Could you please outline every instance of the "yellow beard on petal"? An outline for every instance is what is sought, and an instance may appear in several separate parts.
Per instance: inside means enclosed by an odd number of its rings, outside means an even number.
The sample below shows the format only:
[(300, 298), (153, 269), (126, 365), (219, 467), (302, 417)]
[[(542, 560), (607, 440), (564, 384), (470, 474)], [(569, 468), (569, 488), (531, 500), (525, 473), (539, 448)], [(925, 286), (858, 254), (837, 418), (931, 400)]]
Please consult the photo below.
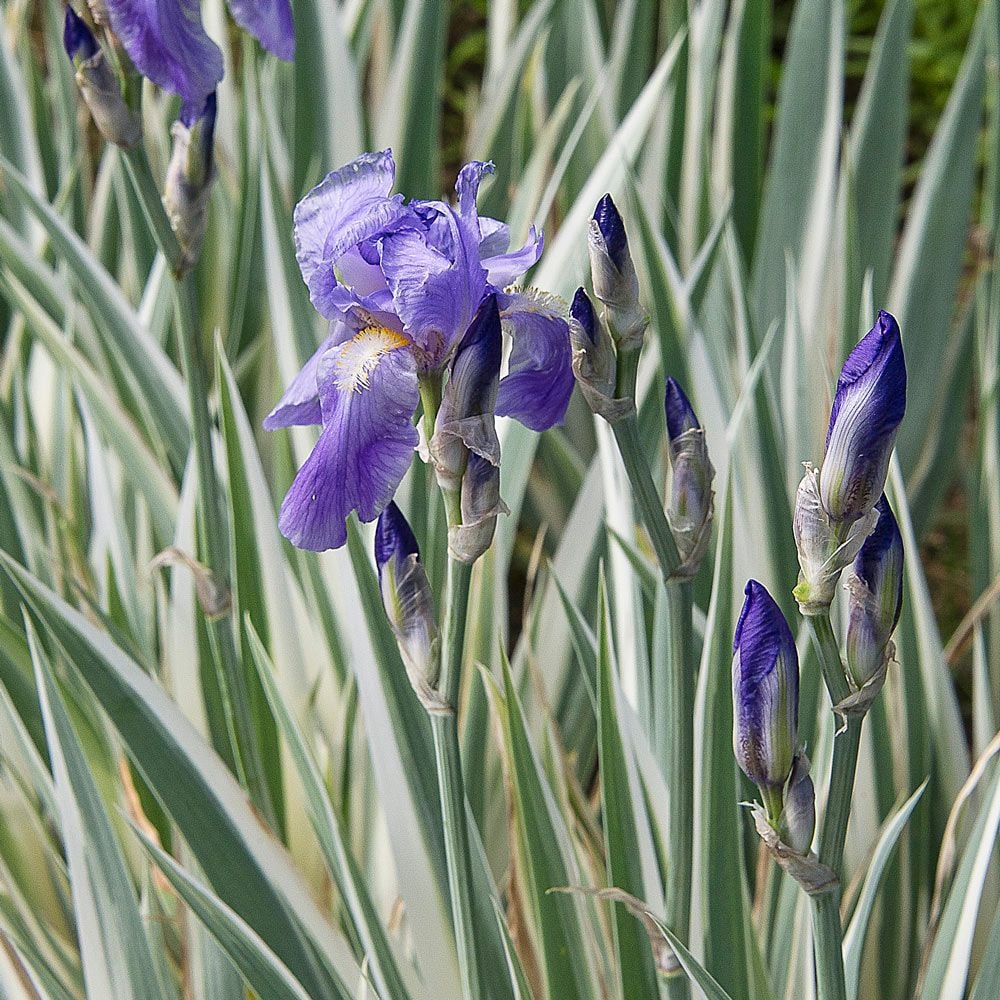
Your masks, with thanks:
[(409, 346), (410, 342), (399, 332), (380, 326), (372, 326), (362, 330), (342, 346), (335, 367), (335, 383), (338, 389), (344, 392), (362, 392), (370, 387), (369, 379), (382, 357), (394, 350)]

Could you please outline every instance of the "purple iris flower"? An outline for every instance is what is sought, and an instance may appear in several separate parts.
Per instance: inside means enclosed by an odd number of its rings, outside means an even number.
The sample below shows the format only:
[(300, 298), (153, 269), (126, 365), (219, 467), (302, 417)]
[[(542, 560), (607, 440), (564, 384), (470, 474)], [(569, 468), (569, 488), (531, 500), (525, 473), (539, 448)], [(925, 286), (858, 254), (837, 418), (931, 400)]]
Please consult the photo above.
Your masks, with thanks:
[(456, 185), (457, 205), (436, 201), (404, 201), (402, 195), (392, 195), (395, 167), (390, 150), (365, 154), (327, 176), (295, 209), (296, 255), (314, 307), (331, 323), (330, 332), (264, 422), (267, 429), (320, 422), (324, 428), (314, 451), (294, 481), (282, 507), (280, 529), (296, 546), (312, 549), (336, 548), (345, 542), (344, 520), (353, 509), (363, 521), (374, 519), (392, 497), (408, 466), (418, 436), (412, 422), (419, 396), (418, 377), (444, 371), (482, 303), (493, 294), (503, 326), (514, 337), (508, 375), (500, 381), (495, 413), (514, 417), (536, 431), (562, 421), (573, 386), (568, 319), (556, 299), (533, 292), (502, 291), (539, 259), (543, 238), (532, 229), (526, 245), (510, 252), (508, 226), (477, 214), (476, 199), (480, 183), (493, 164), (471, 162), (461, 169)]
[[(105, 0), (112, 28), (140, 73), (161, 87), (179, 95), (186, 106), (200, 110), (223, 77), (223, 60), (221, 51), (205, 32), (198, 0)], [(229, 7), (238, 24), (259, 39), (265, 48), (284, 59), (291, 59), (294, 53), (294, 29), (289, 0), (229, 0)]]
[(873, 509), (884, 487), (891, 453), (898, 428), (904, 415), (906, 400), (906, 371), (900, 332), (895, 319), (885, 310), (879, 312), (876, 324), (857, 345), (846, 360), (838, 380), (826, 442), (826, 453), (820, 474), (820, 495), (824, 509), (833, 521), (855, 521)]
[(751, 579), (745, 587), (745, 601), (735, 630), (732, 675), (734, 715), (734, 752), (741, 769), (758, 787), (781, 788), (789, 777), (797, 747), (799, 667), (795, 642), (784, 616), (764, 586)]

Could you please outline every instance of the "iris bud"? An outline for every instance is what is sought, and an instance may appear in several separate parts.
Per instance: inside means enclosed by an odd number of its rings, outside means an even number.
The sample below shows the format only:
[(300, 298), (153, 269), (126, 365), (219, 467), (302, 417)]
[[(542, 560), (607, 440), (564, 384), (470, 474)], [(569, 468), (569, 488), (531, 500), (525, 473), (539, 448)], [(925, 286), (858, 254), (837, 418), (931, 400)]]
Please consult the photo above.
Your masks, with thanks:
[(183, 105), (180, 119), (173, 124), (174, 145), (166, 176), (163, 203), (183, 253), (182, 269), (186, 270), (196, 262), (200, 254), (208, 219), (209, 202), (215, 173), (214, 162), (214, 135), (217, 107), (216, 94), (212, 92), (201, 109), (195, 110)]
[(849, 600), (849, 622), (846, 645), (848, 668), (859, 689), (881, 671), (892, 652), (891, 637), (899, 620), (902, 606), (904, 553), (902, 540), (896, 520), (884, 494), (876, 506), (877, 522), (855, 558), (848, 584)]
[(383, 604), (412, 686), (422, 704), (430, 710), (441, 710), (442, 704), (436, 689), (440, 668), (440, 642), (431, 589), (421, 562), (417, 542), (408, 523), (395, 502), (391, 501), (379, 517), (375, 532), (375, 555)]
[(795, 756), (785, 792), (784, 804), (779, 825), (782, 839), (793, 851), (803, 855), (807, 854), (811, 845), (815, 829), (815, 794), (814, 785), (810, 775), (810, 762), (801, 749)]
[(891, 453), (899, 425), (904, 415), (906, 398), (906, 370), (899, 328), (894, 318), (887, 311), (880, 311), (875, 325), (856, 346), (845, 362), (837, 385), (826, 442), (826, 452), (820, 475), (820, 494), (823, 506), (832, 521), (850, 521), (858, 519), (873, 509), (884, 488)]
[(586, 291), (582, 287), (577, 289), (571, 307), (570, 338), (573, 355), (572, 365), (574, 376), (591, 411), (614, 423), (635, 409), (632, 400), (615, 399), (617, 365), (614, 345), (605, 325), (597, 314)]
[(832, 603), (841, 573), (853, 560), (861, 548), (877, 517), (874, 511), (869, 511), (857, 520), (836, 522), (831, 520), (820, 499), (819, 472), (806, 462), (806, 471), (797, 491), (793, 520), (793, 531), (800, 564), (798, 583), (793, 592), (803, 615), (812, 616), (825, 613)]
[(635, 350), (641, 346), (648, 319), (640, 304), (638, 282), (623, 222), (610, 194), (606, 194), (597, 205), (589, 227), (588, 239), (594, 294), (606, 307), (612, 335), (619, 350)]
[(64, 47), (74, 66), (76, 83), (99, 131), (110, 142), (126, 149), (137, 145), (141, 137), (141, 129), (137, 118), (124, 100), (118, 80), (86, 22), (68, 4), (65, 9), (64, 32)]
[[(738, 764), (749, 779), (759, 786), (767, 799), (778, 797), (789, 776), (797, 749), (799, 667), (795, 642), (784, 616), (764, 586), (752, 579), (745, 587), (745, 599), (735, 632), (732, 677), (734, 720), (733, 745)], [(775, 820), (780, 810), (774, 810)]]
[(499, 466), (500, 450), (495, 428), (495, 412), (502, 352), (501, 322), (496, 296), (491, 294), (482, 303), (456, 350), (430, 442), (431, 458), (449, 510), (449, 546), (453, 557), (466, 562), (474, 562), (491, 544), (497, 514), (507, 512), (499, 494)]
[(695, 574), (708, 547), (714, 504), (712, 485), (715, 471), (709, 459), (704, 433), (686, 395), (675, 379), (668, 377), (666, 385), (665, 406), (671, 470), (670, 499), (667, 515), (681, 559), (678, 574), (690, 577)]

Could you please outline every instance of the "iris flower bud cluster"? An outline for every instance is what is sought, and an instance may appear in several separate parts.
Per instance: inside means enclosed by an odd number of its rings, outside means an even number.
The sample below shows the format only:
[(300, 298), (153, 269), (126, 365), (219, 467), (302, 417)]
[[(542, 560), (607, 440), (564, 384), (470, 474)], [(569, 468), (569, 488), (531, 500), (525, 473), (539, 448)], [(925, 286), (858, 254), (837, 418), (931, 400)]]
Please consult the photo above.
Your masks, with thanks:
[(894, 441), (905, 410), (906, 372), (899, 327), (889, 312), (880, 311), (875, 325), (850, 353), (841, 372), (833, 402), (822, 467), (818, 471), (808, 465), (798, 491), (793, 526), (801, 570), (795, 596), (804, 615), (825, 614), (830, 607), (841, 572), (854, 561), (879, 518), (875, 508), (883, 492)]

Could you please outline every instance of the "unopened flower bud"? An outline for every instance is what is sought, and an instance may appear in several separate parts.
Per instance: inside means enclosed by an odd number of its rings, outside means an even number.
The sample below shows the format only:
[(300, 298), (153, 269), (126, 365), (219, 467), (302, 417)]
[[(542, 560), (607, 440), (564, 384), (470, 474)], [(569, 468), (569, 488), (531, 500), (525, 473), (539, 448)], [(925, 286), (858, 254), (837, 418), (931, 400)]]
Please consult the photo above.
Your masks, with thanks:
[(681, 558), (680, 575), (694, 576), (708, 547), (714, 506), (712, 483), (715, 471), (709, 458), (704, 433), (686, 395), (674, 378), (668, 377), (666, 384), (665, 407), (671, 469), (670, 500), (667, 511), (668, 520)]
[(875, 325), (856, 346), (845, 362), (837, 385), (827, 437), (825, 456), (820, 474), (820, 491), (823, 507), (833, 521), (850, 521), (861, 517), (873, 509), (884, 488), (890, 457), (898, 428), (904, 415), (906, 399), (906, 370), (899, 328), (894, 318), (887, 311), (880, 311)]
[(877, 522), (854, 560), (848, 583), (849, 599), (849, 622), (846, 646), (848, 668), (859, 689), (882, 669), (891, 653), (891, 636), (898, 623), (902, 607), (904, 554), (902, 540), (896, 520), (884, 494), (876, 506)]
[(797, 747), (799, 668), (795, 642), (784, 616), (764, 586), (752, 580), (745, 587), (745, 600), (735, 632), (732, 677), (734, 720), (733, 742), (736, 759), (743, 772), (767, 794), (778, 795), (788, 779)]
[(215, 175), (214, 160), (214, 136), (217, 107), (216, 94), (212, 91), (201, 108), (195, 109), (185, 104), (182, 108), (181, 115), (172, 128), (174, 143), (165, 183), (163, 203), (184, 256), (182, 267), (186, 269), (192, 266), (199, 257), (207, 224), (212, 183)]
[(823, 507), (820, 497), (819, 472), (806, 462), (806, 470), (797, 492), (793, 520), (793, 531), (800, 564), (798, 583), (793, 592), (803, 615), (812, 616), (825, 613), (831, 606), (841, 572), (854, 560), (877, 517), (874, 511), (868, 511), (858, 520), (834, 522)]
[(810, 776), (810, 763), (804, 752), (800, 750), (795, 756), (785, 792), (784, 805), (779, 823), (781, 838), (795, 852), (804, 855), (809, 852), (815, 830), (815, 791), (813, 782)]
[(615, 398), (617, 365), (614, 345), (605, 325), (597, 314), (586, 291), (582, 287), (577, 289), (570, 309), (571, 319), (569, 330), (573, 355), (572, 366), (577, 383), (591, 411), (614, 423), (634, 410), (633, 401)]
[(635, 350), (641, 346), (648, 319), (639, 302), (638, 280), (630, 253), (623, 221), (609, 193), (599, 201), (590, 223), (588, 237), (593, 285), (596, 297), (606, 306), (612, 334), (619, 350)]
[(424, 706), (432, 710), (440, 707), (440, 698), (436, 690), (440, 667), (440, 642), (431, 589), (421, 562), (417, 542), (408, 523), (396, 503), (391, 500), (378, 519), (375, 532), (375, 555), (383, 604), (412, 686)]
[(137, 118), (124, 100), (118, 80), (86, 22), (68, 4), (65, 9), (64, 32), (64, 47), (74, 66), (77, 85), (99, 131), (110, 142), (126, 149), (137, 145), (141, 137), (141, 129)]
[(491, 544), (497, 516), (507, 510), (499, 496), (499, 443), (496, 433), (494, 415), (498, 390), (502, 343), (501, 322), (496, 295), (490, 295), (480, 306), (455, 353), (430, 444), (430, 452), (440, 486), (449, 505), (449, 546), (453, 557), (468, 562), (474, 562)]
[(461, 523), (450, 527), (448, 535), (450, 554), (462, 562), (472, 563), (488, 550), (493, 540), (498, 515), (510, 512), (500, 496), (500, 469), (487, 458), (472, 451), (469, 456), (461, 487)]

